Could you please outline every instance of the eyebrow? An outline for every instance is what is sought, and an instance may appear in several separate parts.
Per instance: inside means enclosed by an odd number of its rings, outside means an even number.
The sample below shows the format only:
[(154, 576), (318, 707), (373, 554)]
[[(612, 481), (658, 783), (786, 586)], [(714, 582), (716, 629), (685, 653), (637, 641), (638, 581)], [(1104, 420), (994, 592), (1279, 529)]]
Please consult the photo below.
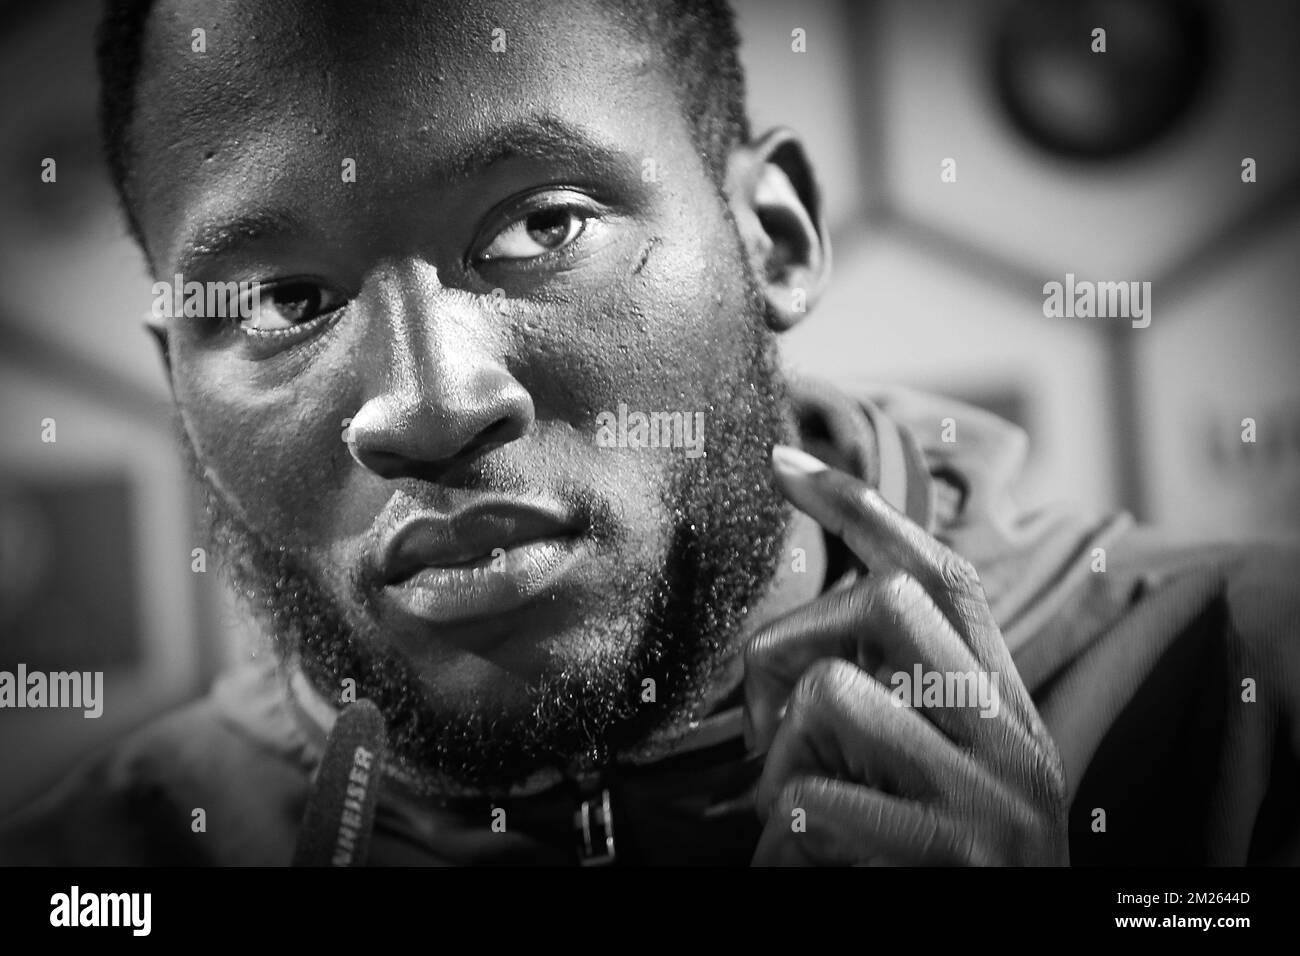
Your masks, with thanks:
[(293, 215), (273, 210), (254, 210), (228, 219), (218, 218), (204, 222), (183, 242), (176, 261), (179, 269), (182, 273), (192, 268), (203, 260), (217, 259), (253, 242), (272, 240), (293, 235), (302, 235), (305, 227)]
[(595, 142), (587, 132), (549, 114), (539, 114), (499, 127), (456, 149), (454, 158), (446, 171), (448, 178), (455, 180), (467, 179), (504, 160), (516, 158), (566, 162), (586, 169), (593, 168), (597, 171), (610, 171), (619, 165), (619, 152)]
[[(519, 158), (564, 163), (591, 175), (613, 174), (629, 161), (621, 153), (598, 143), (582, 130), (548, 114), (528, 117), (491, 130), (476, 138), (454, 147), (448, 162), (440, 169), (441, 177), (452, 182), (463, 182), (506, 160)], [(219, 259), (251, 243), (303, 235), (308, 229), (295, 215), (272, 209), (259, 209), (227, 218), (216, 217), (200, 224), (182, 243), (176, 259), (178, 268), (183, 272), (192, 269), (202, 261)]]

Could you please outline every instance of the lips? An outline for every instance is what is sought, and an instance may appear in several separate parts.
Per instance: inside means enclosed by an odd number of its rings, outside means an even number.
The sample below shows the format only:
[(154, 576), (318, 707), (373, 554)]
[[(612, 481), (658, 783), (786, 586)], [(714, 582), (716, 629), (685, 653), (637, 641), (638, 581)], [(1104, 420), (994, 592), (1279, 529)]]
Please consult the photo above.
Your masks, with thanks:
[(560, 509), (532, 503), (496, 501), (469, 508), (451, 515), (417, 516), (401, 526), (382, 549), (381, 572), (385, 583), (381, 602), (390, 613), (430, 623), (446, 624), (487, 617), (517, 609), (556, 585), (588, 552), (579, 524)]
[(534, 506), (502, 502), (464, 510), (453, 515), (417, 517), (403, 524), (385, 545), (382, 569), (386, 584), (397, 584), (423, 569), (465, 567), (490, 561), (505, 551), (525, 543), (544, 539), (572, 537), (577, 531), (575, 524), (560, 514)]

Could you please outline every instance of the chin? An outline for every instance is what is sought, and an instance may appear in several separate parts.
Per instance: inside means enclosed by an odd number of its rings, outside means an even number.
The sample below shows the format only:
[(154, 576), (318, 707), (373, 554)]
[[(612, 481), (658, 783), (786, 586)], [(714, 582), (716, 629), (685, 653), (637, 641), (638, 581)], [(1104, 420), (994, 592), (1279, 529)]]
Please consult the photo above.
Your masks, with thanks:
[(519, 630), (496, 641), (491, 653), (484, 654), (447, 644), (432, 659), (427, 653), (418, 660), (402, 655), (431, 700), (442, 706), (469, 707), (520, 706), (531, 699), (541, 685), (552, 685), (561, 680), (569, 682), (584, 675), (605, 675), (629, 665), (630, 647), (624, 642), (593, 637), (589, 628), (579, 626), (541, 633)]

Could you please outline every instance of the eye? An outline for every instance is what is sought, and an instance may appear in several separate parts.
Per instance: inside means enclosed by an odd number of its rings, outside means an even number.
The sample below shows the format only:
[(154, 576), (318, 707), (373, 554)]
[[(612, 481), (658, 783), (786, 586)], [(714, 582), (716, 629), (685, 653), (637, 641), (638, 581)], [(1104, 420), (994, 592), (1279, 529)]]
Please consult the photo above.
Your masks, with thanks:
[(245, 297), (240, 303), (239, 327), (246, 332), (258, 333), (284, 331), (304, 324), (316, 318), (334, 311), (346, 303), (346, 298), (341, 294), (312, 280), (288, 280), (260, 287), (257, 293)]
[(582, 233), (589, 218), (582, 215), (581, 211), (568, 206), (552, 206), (531, 212), (511, 223), (495, 235), (491, 242), (479, 255), (480, 260), (523, 260), (535, 258), (563, 248), (571, 243)]

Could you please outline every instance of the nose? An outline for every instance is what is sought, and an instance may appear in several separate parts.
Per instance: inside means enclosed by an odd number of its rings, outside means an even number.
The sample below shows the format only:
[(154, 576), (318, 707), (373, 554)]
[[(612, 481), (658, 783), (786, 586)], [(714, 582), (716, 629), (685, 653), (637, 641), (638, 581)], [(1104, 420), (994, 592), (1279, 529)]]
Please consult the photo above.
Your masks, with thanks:
[(430, 477), (477, 455), (527, 434), (536, 419), (532, 396), (507, 368), (494, 299), (443, 286), (431, 264), (414, 263), (388, 270), (363, 289), (357, 304), (366, 329), (356, 362), (369, 396), (353, 417), (346, 439), (354, 459), (364, 468), (385, 478)]

